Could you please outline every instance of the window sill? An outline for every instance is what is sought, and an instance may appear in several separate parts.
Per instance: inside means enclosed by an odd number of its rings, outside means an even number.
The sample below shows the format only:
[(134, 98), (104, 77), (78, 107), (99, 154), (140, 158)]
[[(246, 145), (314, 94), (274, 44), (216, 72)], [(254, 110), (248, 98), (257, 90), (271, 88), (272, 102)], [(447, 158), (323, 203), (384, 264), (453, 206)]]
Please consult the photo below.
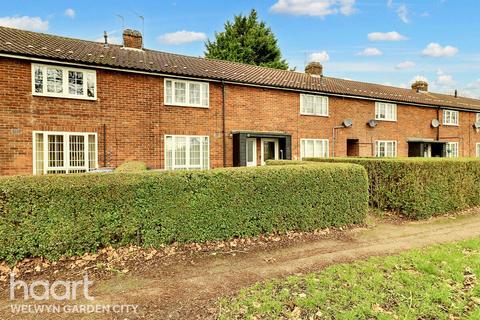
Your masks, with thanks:
[(442, 124), (444, 126), (455, 127), (459, 127), (459, 124), (444, 124), (446, 123)]
[(209, 106), (198, 106), (186, 104), (178, 104), (168, 103), (164, 103), (164, 106), (169, 107), (176, 107), (191, 108), (208, 109), (209, 109)]
[(383, 119), (379, 119), (375, 118), (375, 121), (391, 122), (397, 122), (397, 120), (393, 120)]
[(97, 97), (85, 97), (67, 96), (63, 95), (47, 94), (32, 93), (32, 96), (37, 97), (57, 98), (69, 99), (78, 100), (96, 101), (97, 99)]
[(301, 116), (306, 116), (321, 117), (328, 118), (331, 116), (327, 115), (323, 115), (311, 114), (300, 113)]

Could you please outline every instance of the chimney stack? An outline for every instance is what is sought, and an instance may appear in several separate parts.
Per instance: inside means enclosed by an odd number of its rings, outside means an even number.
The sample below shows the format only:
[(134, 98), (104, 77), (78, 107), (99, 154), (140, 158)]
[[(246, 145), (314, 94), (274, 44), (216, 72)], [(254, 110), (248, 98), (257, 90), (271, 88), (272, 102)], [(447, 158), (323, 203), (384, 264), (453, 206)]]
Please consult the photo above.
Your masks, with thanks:
[(143, 48), (142, 35), (139, 31), (130, 29), (126, 29), (123, 33), (123, 44), (125, 48), (130, 48), (139, 49), (141, 50)]
[(310, 62), (305, 68), (305, 73), (312, 75), (310, 76), (318, 77), (322, 77), (323, 75), (323, 66), (318, 62)]
[(425, 81), (419, 80), (415, 82), (411, 85), (412, 90), (414, 90), (418, 92), (422, 91), (424, 92), (428, 92), (428, 83)]
[(104, 48), (108, 48), (109, 47), (108, 42), (108, 36), (107, 31), (104, 31)]

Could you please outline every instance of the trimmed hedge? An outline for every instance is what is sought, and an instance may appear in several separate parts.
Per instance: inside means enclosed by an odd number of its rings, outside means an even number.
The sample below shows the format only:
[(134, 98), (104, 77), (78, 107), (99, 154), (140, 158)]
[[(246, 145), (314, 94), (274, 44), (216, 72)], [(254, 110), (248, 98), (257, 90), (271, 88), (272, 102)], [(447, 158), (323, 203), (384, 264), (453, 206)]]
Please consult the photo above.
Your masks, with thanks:
[[(480, 160), (470, 158), (451, 159), (439, 158), (396, 158), (392, 159), (382, 158), (335, 158), (323, 159), (314, 158), (305, 160), (319, 162), (352, 163), (362, 165), (367, 171), (369, 178), (370, 205), (379, 209), (396, 211), (414, 219), (423, 219), (456, 211), (480, 205)], [(268, 164), (276, 164), (274, 161)]]
[(41, 256), (54, 259), (62, 255), (77, 255), (109, 245), (135, 244), (145, 246), (157, 246), (174, 242), (207, 241), (293, 230), (305, 230), (359, 223), (364, 220), (368, 206), (368, 184), (365, 170), (360, 166), (349, 164), (327, 164), (315, 166), (302, 166), (220, 169), (205, 171), (151, 172), (138, 174), (90, 174), (62, 176), (40, 176), (0, 178), (0, 259), (10, 261), (32, 256)]
[(147, 165), (143, 162), (139, 161), (129, 161), (131, 162), (126, 162), (122, 164), (115, 169), (115, 172), (124, 173), (130, 173), (147, 171), (148, 169)]

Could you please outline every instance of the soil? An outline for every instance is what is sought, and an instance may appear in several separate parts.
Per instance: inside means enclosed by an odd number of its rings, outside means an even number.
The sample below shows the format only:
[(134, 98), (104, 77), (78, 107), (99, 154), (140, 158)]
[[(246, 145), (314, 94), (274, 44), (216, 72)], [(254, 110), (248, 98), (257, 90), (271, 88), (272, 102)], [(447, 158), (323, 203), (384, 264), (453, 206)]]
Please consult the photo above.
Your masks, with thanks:
[[(370, 225), (342, 230), (333, 229), (307, 233), (291, 233), (283, 236), (275, 235), (250, 239), (238, 239), (226, 242), (213, 242), (205, 244), (176, 245), (158, 249), (145, 249), (130, 247), (116, 249), (105, 248), (98, 254), (74, 258), (65, 258), (55, 263), (36, 259), (29, 259), (18, 264), (15, 269), (18, 278), (24, 280), (81, 280), (85, 271), (94, 284), (89, 294), (95, 297), (93, 304), (129, 304), (138, 305), (138, 313), (82, 314), (48, 313), (39, 314), (11, 314), (11, 304), (29, 304), (33, 301), (9, 301), (6, 275), (9, 270), (4, 264), (0, 266), (3, 275), (0, 279), (0, 319), (202, 319), (215, 318), (218, 312), (216, 303), (219, 298), (234, 294), (240, 289), (262, 280), (294, 274), (316, 271), (326, 266), (376, 256), (390, 255), (404, 250), (466, 239), (480, 236), (480, 209), (473, 209), (454, 216), (438, 218), (420, 222), (407, 222), (403, 220), (370, 218)], [(92, 304), (86, 300), (78, 300), (74, 304)], [(52, 302), (38, 302), (36, 304), (48, 304)], [(69, 303), (54, 303), (64, 305)]]

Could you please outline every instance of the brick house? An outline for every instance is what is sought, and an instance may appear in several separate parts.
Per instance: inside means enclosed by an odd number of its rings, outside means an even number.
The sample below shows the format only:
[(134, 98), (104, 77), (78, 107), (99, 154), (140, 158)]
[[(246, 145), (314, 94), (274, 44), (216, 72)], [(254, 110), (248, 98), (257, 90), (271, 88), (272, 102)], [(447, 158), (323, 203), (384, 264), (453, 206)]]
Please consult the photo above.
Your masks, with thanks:
[(303, 157), (352, 156), (426, 156), (472, 157), (480, 155), (480, 116), (480, 100), (428, 92), (428, 84), (420, 82), (406, 89), (352, 81), (323, 76), (322, 65), (310, 63), (305, 73), (277, 70), (223, 61), (212, 60), (154, 51), (143, 48), (141, 34), (131, 30), (124, 31), (124, 45), (93, 42), (0, 27), (0, 175), (84, 172), (99, 167), (115, 167), (126, 161), (139, 160), (156, 169), (190, 169), (260, 165), (269, 159), (299, 159)]

